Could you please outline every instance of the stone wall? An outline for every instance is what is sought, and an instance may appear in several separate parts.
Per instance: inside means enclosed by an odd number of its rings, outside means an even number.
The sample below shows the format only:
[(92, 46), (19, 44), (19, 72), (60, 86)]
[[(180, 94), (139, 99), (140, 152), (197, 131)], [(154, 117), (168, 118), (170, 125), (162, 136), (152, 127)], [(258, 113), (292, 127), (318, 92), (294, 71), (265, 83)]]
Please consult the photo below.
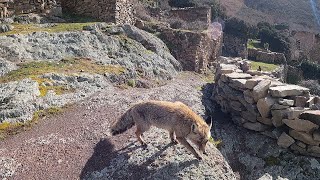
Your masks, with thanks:
[(131, 0), (102, 0), (104, 1), (96, 0), (90, 0), (92, 1), (84, 0), (61, 0), (61, 4), (63, 11), (64, 12), (92, 17), (106, 22), (112, 22), (116, 24), (134, 24), (134, 10), (133, 5)]
[(277, 140), (278, 145), (284, 148), (288, 148), (297, 153), (318, 157), (320, 157), (320, 132), (319, 128), (320, 122), (320, 97), (310, 95), (309, 89), (295, 85), (285, 84), (269, 76), (255, 76), (253, 71), (247, 71), (245, 74), (239, 67), (243, 60), (226, 58), (220, 57), (220, 63), (217, 68), (215, 77), (216, 83), (212, 98), (220, 105), (223, 112), (231, 114), (233, 122), (243, 127), (251, 130), (260, 132), (265, 135)]
[(269, 52), (253, 48), (249, 48), (248, 51), (248, 58), (253, 60), (266, 63), (277, 64), (285, 64), (287, 63), (285, 55), (282, 53), (273, 52)]
[(206, 70), (208, 66), (212, 65), (216, 60), (217, 57), (221, 55), (221, 48), (223, 35), (221, 25), (213, 23), (215, 24), (210, 25), (208, 29), (201, 32), (190, 31), (186, 30), (178, 30), (169, 28), (165, 28), (160, 30), (160, 38), (166, 43), (172, 54), (181, 64), (184, 70), (191, 71), (202, 72)]
[(14, 15), (28, 13), (49, 13), (54, 9), (59, 7), (59, 1), (53, 0), (0, 0), (0, 14), (1, 18), (8, 17)]
[(205, 22), (207, 25), (208, 27), (211, 23), (211, 8), (209, 7), (188, 7), (190, 8), (185, 8), (173, 9), (170, 11), (169, 12), (169, 18), (179, 18), (185, 21), (189, 22), (193, 22), (198, 21)]

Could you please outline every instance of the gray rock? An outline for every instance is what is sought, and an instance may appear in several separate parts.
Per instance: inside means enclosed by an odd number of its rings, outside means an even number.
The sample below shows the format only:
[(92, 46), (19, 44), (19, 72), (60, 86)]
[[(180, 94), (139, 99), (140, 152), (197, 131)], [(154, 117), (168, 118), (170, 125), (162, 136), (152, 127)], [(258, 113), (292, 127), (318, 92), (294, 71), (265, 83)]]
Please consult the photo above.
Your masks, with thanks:
[(17, 68), (17, 66), (13, 63), (9, 61), (7, 61), (2, 58), (0, 58), (0, 77), (4, 75), (13, 70), (16, 70)]
[(309, 92), (309, 90), (310, 89), (295, 85), (283, 85), (285, 86), (280, 86), (270, 87), (270, 92), (273, 97), (278, 97), (295, 96), (299, 96), (305, 94)]
[(287, 148), (292, 145), (295, 141), (293, 138), (284, 132), (285, 133), (282, 133), (280, 137), (278, 139), (277, 143), (280, 147), (285, 148)]
[(261, 117), (266, 118), (270, 117), (270, 114), (271, 108), (274, 104), (275, 103), (275, 99), (271, 97), (264, 97), (266, 98), (261, 98), (257, 103), (257, 107), (260, 113)]
[(37, 109), (34, 104), (36, 97), (40, 95), (38, 83), (30, 79), (26, 79), (18, 82), (11, 82), (3, 84), (0, 84), (0, 122), (24, 122), (33, 118), (33, 114)]
[(243, 127), (244, 127), (251, 130), (256, 131), (260, 131), (258, 132), (263, 131), (264, 131), (268, 129), (270, 127), (268, 126), (267, 126), (258, 122), (253, 123), (249, 122), (245, 123), (244, 122)]
[(289, 133), (289, 135), (293, 137), (293, 138), (301, 141), (307, 144), (312, 145), (319, 146), (320, 142), (318, 141), (313, 140), (313, 139), (312, 135), (311, 135), (307, 133), (301, 132), (294, 130), (290, 130)]
[(265, 124), (266, 125), (272, 126), (273, 124), (271, 119), (269, 118), (258, 117), (257, 120), (258, 121), (261, 123)]
[(289, 106), (293, 106), (294, 104), (294, 100), (280, 98), (278, 101), (278, 102), (280, 105)]
[(320, 125), (320, 110), (312, 110), (310, 111), (306, 111), (301, 114), (300, 117), (302, 119), (308, 120), (318, 125)]
[(170, 79), (174, 77), (181, 68), (179, 63), (170, 53), (168, 49), (161, 40), (150, 34), (138, 29), (130, 37), (138, 36), (141, 32), (146, 43), (143, 44), (126, 36), (107, 35), (100, 31), (92, 32), (85, 31), (81, 32), (67, 32), (50, 34), (45, 32), (41, 32), (25, 35), (0, 36), (0, 57), (12, 62), (27, 60), (60, 60), (66, 57), (85, 57), (90, 58), (99, 63), (104, 64), (120, 65), (126, 68), (128, 78), (133, 78), (138, 76), (142, 76), (150, 78), (165, 79)]
[(314, 130), (319, 128), (319, 126), (309, 121), (305, 120), (297, 119), (293, 120), (283, 119), (282, 121), (288, 126), (293, 129), (299, 131), (306, 132), (310, 132)]
[(14, 26), (7, 24), (0, 24), (0, 33), (7, 32), (13, 30)]
[(253, 89), (253, 97), (256, 102), (258, 102), (258, 100), (262, 98), (267, 96), (268, 90), (270, 86), (271, 82), (270, 80), (263, 80), (257, 84)]

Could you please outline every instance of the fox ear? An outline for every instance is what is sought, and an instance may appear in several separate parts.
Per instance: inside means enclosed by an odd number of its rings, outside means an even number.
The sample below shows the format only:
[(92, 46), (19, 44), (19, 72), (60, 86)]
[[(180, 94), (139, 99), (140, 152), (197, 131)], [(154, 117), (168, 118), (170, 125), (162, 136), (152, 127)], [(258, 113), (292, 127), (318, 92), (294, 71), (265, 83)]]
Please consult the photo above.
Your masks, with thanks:
[(191, 131), (194, 133), (196, 133), (197, 126), (194, 122), (191, 127)]

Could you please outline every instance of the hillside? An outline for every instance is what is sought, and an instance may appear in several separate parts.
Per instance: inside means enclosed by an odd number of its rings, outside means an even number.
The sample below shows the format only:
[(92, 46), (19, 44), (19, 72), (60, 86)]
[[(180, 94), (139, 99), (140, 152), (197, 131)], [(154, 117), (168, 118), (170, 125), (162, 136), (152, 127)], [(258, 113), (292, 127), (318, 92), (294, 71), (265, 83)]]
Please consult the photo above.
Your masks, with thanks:
[[(315, 19), (309, 0), (253, 0), (220, 0), (220, 3), (228, 16), (235, 16), (250, 23), (255, 24), (262, 21), (267, 21), (270, 23), (286, 23), (290, 25), (292, 29), (297, 30), (320, 31), (317, 25), (316, 17)], [(320, 1), (314, 1), (319, 6), (320, 6)]]

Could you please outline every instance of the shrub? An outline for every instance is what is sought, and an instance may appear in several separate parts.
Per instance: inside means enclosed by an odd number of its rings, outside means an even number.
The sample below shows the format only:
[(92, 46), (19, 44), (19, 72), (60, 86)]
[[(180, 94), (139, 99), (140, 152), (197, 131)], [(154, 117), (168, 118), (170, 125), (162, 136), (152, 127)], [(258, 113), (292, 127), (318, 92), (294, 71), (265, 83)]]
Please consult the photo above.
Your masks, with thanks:
[(303, 72), (303, 75), (305, 79), (320, 79), (320, 65), (310, 61), (305, 61), (301, 63), (300, 67)]

